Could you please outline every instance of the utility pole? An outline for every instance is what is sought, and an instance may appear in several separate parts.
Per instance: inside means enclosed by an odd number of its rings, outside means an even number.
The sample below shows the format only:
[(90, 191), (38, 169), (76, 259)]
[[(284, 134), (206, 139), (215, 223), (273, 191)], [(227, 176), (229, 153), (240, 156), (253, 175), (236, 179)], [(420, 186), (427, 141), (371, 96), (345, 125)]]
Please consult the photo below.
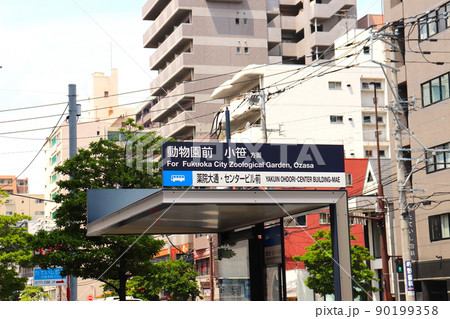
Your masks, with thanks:
[(214, 263), (213, 254), (213, 237), (212, 235), (208, 235), (209, 243), (209, 256), (210, 272), (209, 276), (210, 282), (210, 301), (214, 301), (214, 278), (213, 274), (214, 270), (213, 261)]
[[(404, 114), (400, 101), (398, 86), (397, 72), (400, 71), (396, 66), (396, 60), (395, 51), (399, 52), (400, 48), (392, 40), (388, 41), (384, 39), (385, 34), (381, 34), (379, 30), (380, 35), (375, 38), (381, 41), (396, 50), (392, 50), (394, 56), (392, 57), (393, 67), (373, 60), (373, 42), (375, 35), (371, 30), (370, 51), (371, 62), (379, 64), (391, 89), (394, 101), (394, 105), (392, 109), (392, 113), (394, 117), (395, 130), (394, 128), (395, 141), (397, 177), (397, 185), (399, 209), (400, 214), (401, 242), (404, 274), (405, 296), (406, 301), (415, 301), (415, 297), (411, 259), (409, 236), (409, 230), (408, 219), (409, 213), (407, 208), (405, 182), (407, 173), (404, 161), (402, 142), (402, 133), (403, 129), (402, 125), (400, 116)], [(391, 69), (393, 83), (390, 82), (385, 70), (385, 68)], [(395, 34), (394, 28), (390, 34)]]
[(392, 298), (390, 286), (389, 265), (389, 260), (387, 248), (386, 228), (386, 224), (385, 220), (386, 212), (384, 202), (384, 191), (382, 183), (382, 176), (380, 154), (379, 137), (378, 112), (378, 108), (376, 88), (376, 83), (372, 82), (371, 83), (374, 87), (374, 98), (373, 100), (375, 108), (375, 112), (376, 134), (375, 132), (377, 147), (377, 154), (378, 182), (378, 215), (377, 213), (378, 224), (380, 231), (380, 247), (382, 263), (382, 273), (383, 271), (382, 281), (384, 301), (392, 301)]
[[(77, 115), (76, 90), (76, 85), (72, 84), (69, 84), (69, 145), (69, 159), (75, 156), (77, 152)], [(67, 299), (71, 301), (77, 301), (77, 278), (69, 274), (68, 279), (68, 286), (67, 293), (68, 297)]]
[(264, 144), (268, 142), (267, 129), (266, 116), (265, 97), (264, 91), (262, 88), (260, 93), (261, 103), (261, 121), (262, 131), (264, 140)]

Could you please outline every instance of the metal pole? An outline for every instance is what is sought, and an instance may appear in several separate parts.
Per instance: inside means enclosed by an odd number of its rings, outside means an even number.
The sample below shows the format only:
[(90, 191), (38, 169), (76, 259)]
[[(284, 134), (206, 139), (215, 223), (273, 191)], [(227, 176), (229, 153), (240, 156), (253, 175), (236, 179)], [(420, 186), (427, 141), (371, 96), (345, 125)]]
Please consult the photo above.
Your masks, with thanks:
[(226, 140), (229, 147), (230, 145), (231, 139), (231, 135), (230, 118), (230, 114), (228, 106), (225, 108), (225, 112), (226, 128)]
[[(77, 114), (76, 91), (76, 85), (72, 84), (69, 84), (69, 159), (75, 156), (77, 152), (77, 125), (76, 127), (77, 119)], [(73, 301), (77, 301), (77, 278), (69, 274), (68, 293), (68, 300)]]
[(266, 114), (265, 101), (265, 97), (264, 90), (261, 90), (260, 94), (261, 98), (261, 119), (262, 131), (265, 144), (266, 143), (268, 142), (267, 130), (266, 123)]
[(209, 235), (209, 253), (210, 275), (209, 277), (210, 281), (210, 301), (214, 301), (214, 288), (213, 273), (214, 269), (213, 264), (213, 254), (212, 247), (213, 249), (212, 239), (212, 235)]
[[(415, 294), (413, 280), (412, 270), (410, 266), (411, 262), (408, 217), (409, 213), (407, 209), (405, 182), (405, 176), (408, 176), (404, 161), (399, 159), (404, 158), (402, 151), (402, 127), (399, 122), (402, 118), (395, 120), (395, 144), (397, 160), (396, 159), (397, 171), (397, 185), (399, 200), (399, 210), (401, 215), (400, 222), (402, 249), (403, 266), (404, 276), (405, 298), (406, 301), (415, 301)], [(394, 112), (400, 112), (401, 116), (403, 113), (403, 109), (396, 97), (395, 101)], [(398, 98), (398, 85), (397, 72), (393, 70), (394, 83), (394, 87), (396, 91), (396, 95)], [(408, 267), (404, 266), (408, 264)]]
[(382, 262), (382, 270), (383, 274), (382, 278), (384, 301), (392, 301), (392, 297), (390, 287), (390, 283), (389, 268), (387, 247), (386, 228), (385, 218), (386, 214), (384, 203), (384, 191), (382, 183), (382, 176), (380, 155), (379, 136), (378, 113), (377, 99), (376, 88), (376, 83), (372, 82), (371, 83), (374, 87), (374, 97), (375, 115), (376, 131), (377, 159), (378, 173), (379, 177), (378, 184), (378, 224), (380, 231), (380, 247)]

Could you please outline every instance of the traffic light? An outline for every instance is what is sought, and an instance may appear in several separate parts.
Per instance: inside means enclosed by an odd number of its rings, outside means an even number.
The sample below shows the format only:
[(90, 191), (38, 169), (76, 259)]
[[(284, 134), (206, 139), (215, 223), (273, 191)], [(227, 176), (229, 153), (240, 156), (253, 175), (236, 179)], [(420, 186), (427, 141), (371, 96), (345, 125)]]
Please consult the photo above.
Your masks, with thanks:
[(397, 258), (395, 261), (396, 268), (396, 272), (399, 273), (403, 273), (403, 259), (401, 258)]

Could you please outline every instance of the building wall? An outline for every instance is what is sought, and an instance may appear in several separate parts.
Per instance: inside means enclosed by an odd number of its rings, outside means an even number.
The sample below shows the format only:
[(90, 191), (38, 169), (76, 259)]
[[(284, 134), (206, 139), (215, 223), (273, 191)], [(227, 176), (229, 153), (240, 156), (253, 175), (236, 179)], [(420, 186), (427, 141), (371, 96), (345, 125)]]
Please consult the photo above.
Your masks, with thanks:
[[(406, 135), (403, 140), (404, 148), (411, 148), (411, 157), (417, 159), (435, 159), (439, 153), (433, 152), (434, 147), (450, 142), (450, 132), (448, 128), (448, 113), (449, 93), (448, 84), (441, 86), (448, 92), (444, 99), (428, 105), (426, 98), (422, 91), (422, 85), (450, 71), (448, 56), (444, 53), (448, 45), (444, 39), (448, 39), (450, 35), (450, 23), (443, 13), (450, 10), (450, 2), (437, 0), (423, 1), (416, 0), (408, 1), (391, 0), (385, 2), (386, 22), (399, 20), (404, 17), (406, 22), (400, 43), (407, 40), (403, 54), (398, 53), (395, 59), (399, 61), (400, 71), (398, 77), (401, 97), (414, 103), (408, 109), (408, 121), (406, 122), (414, 136)], [(433, 163), (421, 161), (412, 175), (412, 184), (407, 187), (419, 190), (414, 192), (407, 192), (407, 202), (415, 213), (415, 227), (417, 236), (416, 249), (413, 256), (414, 264), (414, 274), (416, 294), (416, 299), (433, 300), (440, 298), (449, 299), (447, 292), (450, 288), (450, 272), (447, 267), (442, 267), (450, 261), (450, 252), (448, 240), (432, 240), (430, 227), (433, 216), (443, 215), (450, 212), (450, 186), (448, 182), (450, 175), (450, 166), (439, 171), (431, 172), (426, 168)], [(438, 17), (444, 28), (426, 37), (421, 37), (419, 32), (424, 27), (417, 24), (424, 17), (426, 12), (431, 15), (439, 8)], [(396, 238), (397, 248), (401, 254), (401, 237), (399, 231)], [(435, 19), (425, 17), (426, 25), (431, 25)], [(448, 227), (441, 222), (441, 230), (445, 232)], [(397, 227), (399, 224), (400, 216), (397, 216)], [(428, 157), (424, 151), (424, 146), (428, 151)], [(450, 163), (450, 156), (447, 156), (447, 163)], [(425, 55), (420, 52), (430, 52)], [(437, 85), (434, 92), (439, 89)], [(398, 189), (396, 184), (393, 189)], [(436, 288), (442, 283), (441, 288)]]
[[(207, 1), (203, 0), (187, 1), (180, 0), (174, 1), (149, 0), (143, 7), (143, 19), (154, 21), (144, 35), (144, 47), (156, 49), (150, 58), (150, 68), (159, 72), (158, 76), (151, 84), (151, 94), (157, 98), (142, 108), (136, 117), (137, 121), (147, 127), (157, 129), (160, 135), (169, 136), (182, 140), (203, 136), (209, 132), (214, 113), (221, 106), (219, 101), (211, 100), (209, 96), (213, 89), (231, 77), (234, 72), (251, 63), (281, 63), (284, 58), (287, 63), (305, 63), (305, 54), (318, 44), (330, 46), (342, 30), (342, 14), (349, 13), (345, 24), (350, 29), (354, 27), (355, 0), (332, 0), (322, 4), (309, 3), (304, 10), (302, 2), (282, 1)], [(306, 32), (298, 27), (296, 21), (308, 21), (319, 16), (321, 23), (329, 26), (310, 36), (309, 23)], [(299, 36), (302, 32), (306, 35), (306, 39)]]
[(31, 217), (35, 220), (39, 219), (44, 217), (44, 194), (27, 194), (26, 197), (18, 195), (11, 195), (4, 199), (5, 203), (0, 206), (0, 215), (7, 215), (11, 216), (15, 213)]

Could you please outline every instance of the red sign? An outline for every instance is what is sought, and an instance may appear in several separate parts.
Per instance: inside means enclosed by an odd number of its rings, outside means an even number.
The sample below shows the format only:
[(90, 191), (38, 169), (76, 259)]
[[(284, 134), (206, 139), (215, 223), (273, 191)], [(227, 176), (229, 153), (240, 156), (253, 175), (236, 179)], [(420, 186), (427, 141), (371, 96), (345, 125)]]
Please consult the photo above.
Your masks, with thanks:
[(93, 301), (94, 297), (93, 299), (93, 295), (88, 295), (87, 299), (89, 300), (87, 301)]

